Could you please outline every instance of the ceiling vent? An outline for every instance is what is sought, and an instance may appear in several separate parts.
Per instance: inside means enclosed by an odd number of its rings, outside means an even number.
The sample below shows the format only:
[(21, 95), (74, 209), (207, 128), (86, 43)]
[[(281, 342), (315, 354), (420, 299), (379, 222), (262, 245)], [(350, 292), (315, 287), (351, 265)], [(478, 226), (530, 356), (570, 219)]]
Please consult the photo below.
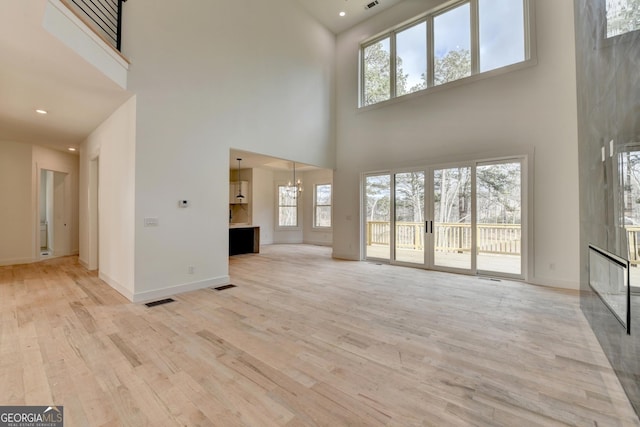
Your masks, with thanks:
[(375, 0), (365, 5), (364, 8), (366, 10), (370, 9), (374, 7), (379, 4), (379, 0)]

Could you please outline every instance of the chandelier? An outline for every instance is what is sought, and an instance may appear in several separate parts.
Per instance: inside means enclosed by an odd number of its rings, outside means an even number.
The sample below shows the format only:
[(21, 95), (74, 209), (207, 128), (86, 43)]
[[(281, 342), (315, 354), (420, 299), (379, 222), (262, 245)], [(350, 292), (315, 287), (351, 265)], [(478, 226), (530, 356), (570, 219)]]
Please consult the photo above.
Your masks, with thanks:
[(300, 178), (296, 178), (296, 163), (292, 161), (293, 165), (293, 179), (289, 181), (287, 186), (288, 188), (287, 190), (289, 194), (289, 196), (293, 198), (297, 198), (298, 194), (302, 192), (303, 190), (302, 182)]

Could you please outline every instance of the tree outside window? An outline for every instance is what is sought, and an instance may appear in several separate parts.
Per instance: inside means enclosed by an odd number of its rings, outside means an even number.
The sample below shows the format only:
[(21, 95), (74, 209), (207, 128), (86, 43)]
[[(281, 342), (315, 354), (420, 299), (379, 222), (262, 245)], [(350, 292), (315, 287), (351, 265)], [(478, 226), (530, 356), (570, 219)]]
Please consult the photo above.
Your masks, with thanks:
[(314, 203), (315, 207), (314, 222), (314, 227), (319, 228), (327, 228), (331, 227), (331, 202), (332, 198), (331, 194), (332, 184), (317, 184), (315, 187), (315, 198)]
[(278, 185), (278, 227), (298, 227), (297, 191), (296, 186)]
[[(526, 25), (528, 0), (466, 0), (458, 2), (443, 10), (438, 10), (419, 18), (407, 25), (394, 29), (373, 41), (363, 44), (361, 48), (362, 71), (361, 94), (361, 106), (364, 107), (478, 74), (526, 61), (528, 57), (528, 25)], [(612, 3), (625, 3), (626, 22), (635, 20), (639, 26), (640, 0), (606, 0)]]

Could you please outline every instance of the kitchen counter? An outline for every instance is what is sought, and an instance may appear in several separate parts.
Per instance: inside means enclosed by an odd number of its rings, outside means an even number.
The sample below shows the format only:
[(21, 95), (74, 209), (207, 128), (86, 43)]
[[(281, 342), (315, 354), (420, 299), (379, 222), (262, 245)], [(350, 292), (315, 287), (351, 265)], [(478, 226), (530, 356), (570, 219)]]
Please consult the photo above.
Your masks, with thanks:
[(250, 253), (259, 253), (260, 239), (260, 227), (246, 224), (229, 224), (229, 256)]

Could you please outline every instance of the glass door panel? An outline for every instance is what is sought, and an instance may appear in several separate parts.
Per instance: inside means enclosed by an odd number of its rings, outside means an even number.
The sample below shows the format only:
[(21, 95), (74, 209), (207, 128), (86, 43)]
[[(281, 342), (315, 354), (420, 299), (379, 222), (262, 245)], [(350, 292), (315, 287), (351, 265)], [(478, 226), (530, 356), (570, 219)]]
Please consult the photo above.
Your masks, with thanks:
[(365, 181), (365, 202), (366, 206), (365, 231), (365, 254), (366, 258), (390, 260), (391, 224), (391, 177), (388, 173), (383, 175), (374, 175), (366, 176)]
[(394, 176), (395, 200), (395, 260), (408, 263), (425, 264), (425, 227), (424, 216), (425, 194), (425, 173), (422, 171), (396, 173)]
[(488, 272), (494, 272), (521, 275), (522, 271), (522, 165), (521, 161), (510, 161), (492, 164), (484, 164), (476, 166), (477, 252), (477, 269)]
[(632, 292), (636, 293), (640, 291), (640, 175), (640, 146), (634, 143), (625, 146), (618, 155), (618, 182), (621, 187), (620, 191), (614, 191), (614, 198), (619, 198), (616, 202), (617, 210), (618, 227), (624, 231), (619, 240), (622, 245), (619, 254), (626, 254), (630, 262), (629, 277)]
[(471, 202), (472, 198), (471, 185), (472, 168), (467, 166), (442, 169), (434, 169), (433, 174), (433, 228), (432, 232), (433, 236), (433, 266), (442, 267), (468, 270), (472, 270), (472, 217)]

